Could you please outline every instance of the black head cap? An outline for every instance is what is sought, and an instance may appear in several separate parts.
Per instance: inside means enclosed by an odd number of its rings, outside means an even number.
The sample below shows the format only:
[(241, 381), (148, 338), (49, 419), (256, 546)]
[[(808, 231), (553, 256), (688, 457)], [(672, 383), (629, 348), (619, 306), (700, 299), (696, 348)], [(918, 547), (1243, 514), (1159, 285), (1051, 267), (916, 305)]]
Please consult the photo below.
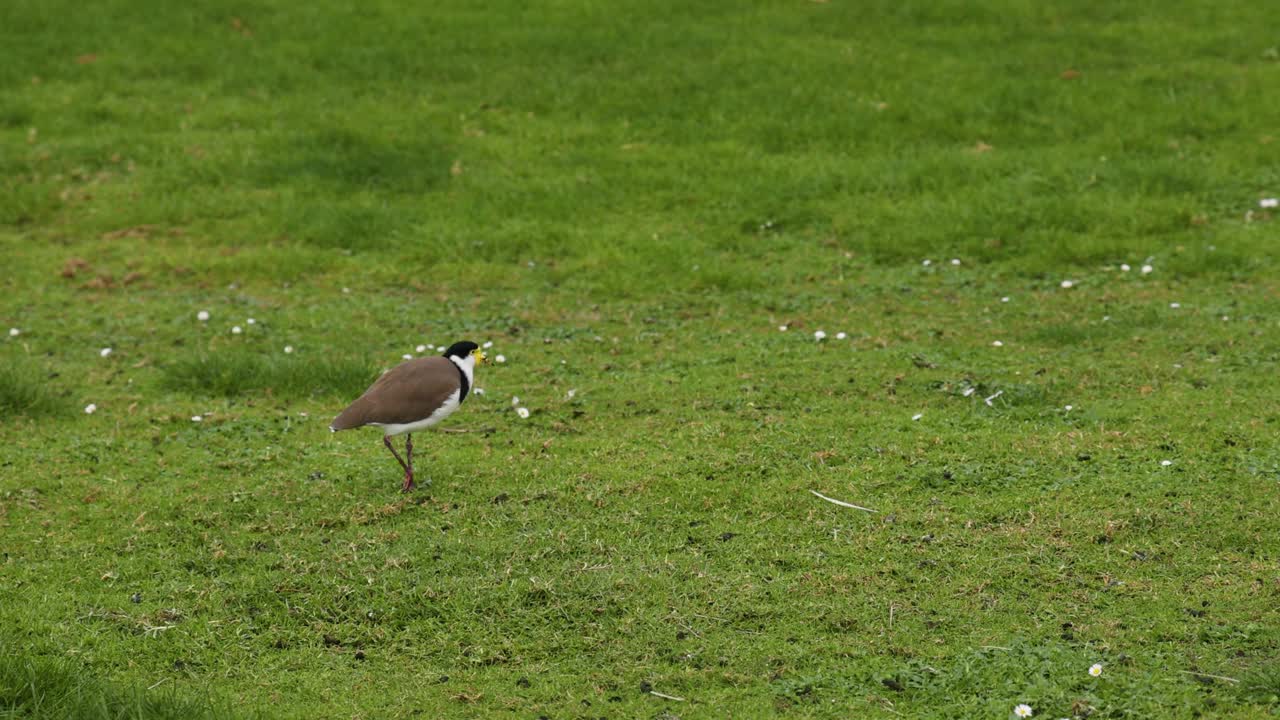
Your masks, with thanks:
[(468, 341), (461, 341), (453, 344), (445, 351), (444, 356), (447, 357), (453, 356), (463, 360), (480, 347), (476, 343)]

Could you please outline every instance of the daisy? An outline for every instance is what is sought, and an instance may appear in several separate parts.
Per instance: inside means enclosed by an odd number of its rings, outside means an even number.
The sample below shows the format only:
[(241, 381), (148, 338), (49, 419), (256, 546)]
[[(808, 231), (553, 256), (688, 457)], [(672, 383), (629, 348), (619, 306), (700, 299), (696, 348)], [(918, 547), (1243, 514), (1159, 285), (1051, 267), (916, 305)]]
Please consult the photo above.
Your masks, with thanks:
[(486, 391), (485, 390), (485, 389), (481, 387), (477, 387), (472, 391), (477, 395), (484, 395)]
[(778, 327), (779, 331), (784, 332), (788, 331), (788, 326), (784, 324), (785, 325), (779, 325)]
[(21, 329), (14, 327), (9, 329), (9, 337), (18, 337), (21, 333)]
[(506, 359), (504, 355), (498, 354), (494, 359), (496, 363), (505, 363)]
[(843, 340), (847, 338), (847, 334), (844, 332), (838, 332), (836, 336), (837, 341), (838, 340)]
[(924, 259), (922, 263), (922, 266), (928, 267), (932, 264), (932, 260), (928, 259)]
[(1131, 270), (1131, 266), (1130, 265), (1126, 263), (1122, 263), (1120, 266), (1121, 271), (1125, 272), (1129, 272)]
[(493, 344), (493, 342), (491, 341), (487, 341), (483, 344), (483, 348), (487, 349), (492, 348)]
[(576, 389), (571, 389), (567, 391), (566, 395), (567, 399), (572, 399), (575, 397), (576, 393)]
[(1171, 302), (1169, 306), (1169, 307), (1173, 309), (1177, 309), (1181, 307), (1179, 302)]
[(231, 328), (231, 334), (241, 334), (243, 331), (240, 325), (236, 325)]
[(1275, 208), (1280, 207), (1280, 199), (1274, 198), (1264, 198), (1259, 201), (1259, 206), (1263, 208)]
[(427, 347), (426, 345), (420, 344), (415, 347), (415, 352), (420, 353), (422, 353), (426, 351)]
[(1103, 666), (1101, 663), (1096, 663), (1091, 665), (1088, 671), (1091, 677), (1098, 677), (1102, 674)]
[(1148, 264), (1144, 264), (1141, 268), (1141, 274), (1147, 274), (1152, 273), (1154, 269), (1152, 265)]
[(1013, 711), (1016, 716), (1020, 718), (1027, 718), (1033, 716), (1033, 709), (1027, 704), (1023, 703), (1016, 706)]
[(85, 406), (84, 411), (87, 414), (93, 414), (97, 409), (97, 404), (91, 403)]
[(285, 354), (292, 354), (294, 351), (294, 347), (290, 345), (286, 345), (283, 350)]
[(1003, 303), (1008, 303), (1011, 299), (1007, 296), (1003, 296), (1000, 301)]
[(413, 358), (412, 354), (407, 353), (402, 355), (402, 359), (406, 360), (410, 360)]
[(520, 418), (525, 419), (529, 418), (530, 412), (527, 408), (523, 407), (516, 408), (516, 412)]
[(198, 321), (204, 322), (210, 320), (210, 313), (206, 310), (200, 310), (196, 316)]
[(1003, 346), (1003, 342), (999, 340), (995, 340), (997, 341), (993, 341), (992, 345), (996, 347), (1001, 347)]
[(1161, 466), (1166, 467), (1173, 465), (1173, 461), (1167, 459), (1160, 462)]
[(191, 417), (191, 421), (197, 423), (202, 422), (203, 418), (201, 415), (194, 415)]
[(826, 338), (827, 334), (822, 330), (817, 330), (814, 334), (815, 339), (820, 342)]
[(518, 396), (513, 396), (511, 400), (511, 405), (513, 406), (517, 406), (520, 404), (520, 400)]
[(111, 347), (107, 347), (101, 349), (99, 353), (101, 357), (105, 358), (111, 355), (113, 351)]
[(912, 421), (916, 421), (920, 420), (923, 416), (922, 412), (916, 414), (911, 417)]
[(246, 319), (246, 323), (250, 325), (256, 324), (256, 322), (257, 322), (255, 318), (250, 317)]
[(957, 258), (953, 258), (950, 262), (952, 266), (957, 266), (961, 265), (961, 260)]
[(1074, 281), (1069, 279), (1061, 281), (1060, 286), (1061, 288), (1068, 289), (1072, 288), (1074, 285)]

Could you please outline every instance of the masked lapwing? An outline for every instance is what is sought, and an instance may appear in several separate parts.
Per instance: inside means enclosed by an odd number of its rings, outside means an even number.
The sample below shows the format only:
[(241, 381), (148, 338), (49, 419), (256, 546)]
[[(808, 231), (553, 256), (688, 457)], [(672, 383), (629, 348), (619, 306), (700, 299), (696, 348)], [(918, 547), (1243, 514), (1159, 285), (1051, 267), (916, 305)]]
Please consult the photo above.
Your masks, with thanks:
[[(408, 492), (414, 485), (412, 433), (436, 425), (457, 410), (469, 393), (473, 383), (475, 367), (485, 362), (485, 355), (474, 342), (463, 341), (452, 344), (442, 356), (425, 357), (409, 360), (384, 373), (364, 393), (337, 416), (329, 426), (332, 432), (372, 425), (383, 429), (383, 443), (404, 469), (403, 491)], [(406, 458), (401, 458), (392, 443), (392, 436), (406, 435)]]

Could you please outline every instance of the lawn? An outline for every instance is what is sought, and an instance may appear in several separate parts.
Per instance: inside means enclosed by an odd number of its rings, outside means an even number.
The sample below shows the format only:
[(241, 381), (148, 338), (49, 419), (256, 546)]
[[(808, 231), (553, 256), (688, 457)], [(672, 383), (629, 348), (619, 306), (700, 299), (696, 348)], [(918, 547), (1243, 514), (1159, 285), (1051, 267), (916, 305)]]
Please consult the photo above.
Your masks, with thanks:
[[(1199, 0), (1043, 3), (1028, 0), (462, 3), (9, 0), (0, 13), (0, 718), (724, 717), (1011, 718), (1023, 703), (1039, 718), (1254, 718), (1280, 715), (1280, 208), (1280, 38), (1265, 3)], [(422, 489), (401, 495), (399, 469), (374, 430), (330, 434), (328, 421), (387, 367), (465, 338), (492, 345), (473, 394), (443, 429), (414, 435)]]

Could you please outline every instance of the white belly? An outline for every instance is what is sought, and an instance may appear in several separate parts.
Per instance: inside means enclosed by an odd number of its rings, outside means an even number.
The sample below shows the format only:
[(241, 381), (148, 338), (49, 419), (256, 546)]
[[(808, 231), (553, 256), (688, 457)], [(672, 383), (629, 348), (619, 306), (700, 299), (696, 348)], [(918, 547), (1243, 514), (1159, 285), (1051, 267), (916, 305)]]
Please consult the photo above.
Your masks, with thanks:
[(429, 416), (421, 420), (405, 423), (369, 423), (382, 428), (386, 436), (396, 436), (401, 434), (414, 432), (428, 428), (438, 423), (457, 410), (460, 405), (460, 391), (455, 391), (446, 401)]

